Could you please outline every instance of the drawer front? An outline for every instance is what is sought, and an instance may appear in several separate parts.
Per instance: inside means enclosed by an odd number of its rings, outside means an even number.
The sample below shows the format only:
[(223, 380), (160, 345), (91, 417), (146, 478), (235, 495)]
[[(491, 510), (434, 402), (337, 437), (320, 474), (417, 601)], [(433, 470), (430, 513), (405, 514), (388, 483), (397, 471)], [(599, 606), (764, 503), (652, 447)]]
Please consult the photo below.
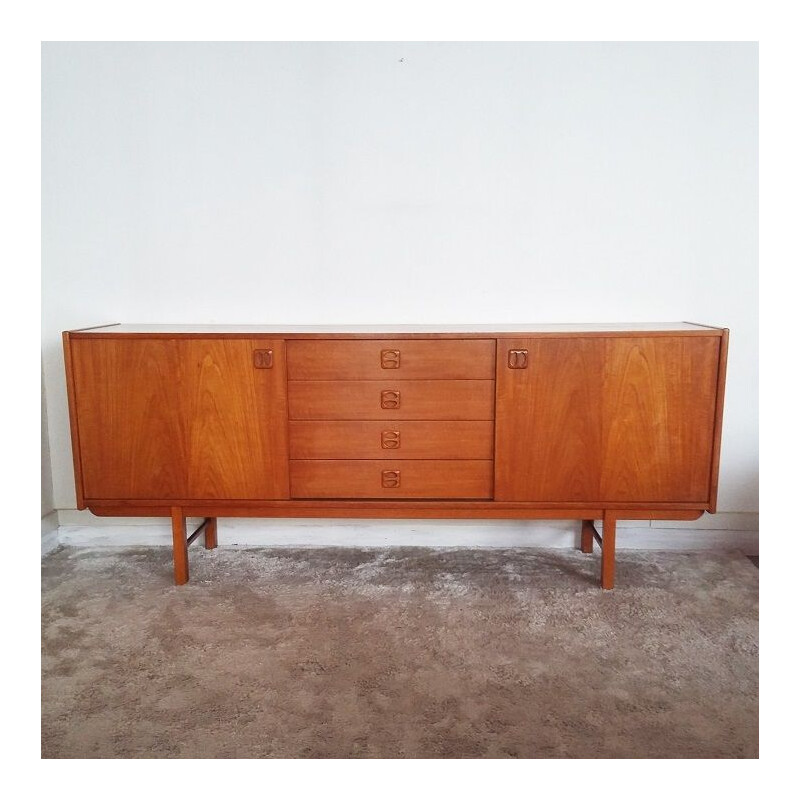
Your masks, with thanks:
[(491, 499), (493, 484), (493, 462), (489, 460), (395, 460), (292, 460), (290, 466), (291, 498), (314, 499)]
[(323, 340), (291, 341), (287, 343), (288, 376), (290, 380), (320, 380), (443, 379), (493, 379), (495, 375), (495, 340), (363, 340), (341, 341)]
[(489, 459), (493, 458), (494, 426), (491, 421), (419, 421), (397, 420), (375, 421), (327, 421), (295, 420), (290, 423), (290, 459)]
[(357, 419), (388, 420), (488, 420), (494, 419), (494, 380), (441, 380), (419, 381), (385, 379), (381, 381), (288, 381), (289, 417), (293, 420), (308, 419), (353, 420)]

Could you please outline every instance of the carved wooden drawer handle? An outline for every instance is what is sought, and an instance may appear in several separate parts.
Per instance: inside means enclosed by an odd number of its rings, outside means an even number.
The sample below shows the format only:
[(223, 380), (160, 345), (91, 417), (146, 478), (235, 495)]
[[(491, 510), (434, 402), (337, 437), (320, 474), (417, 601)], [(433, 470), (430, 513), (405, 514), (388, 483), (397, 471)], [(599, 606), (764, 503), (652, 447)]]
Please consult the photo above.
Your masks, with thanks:
[(384, 369), (396, 369), (400, 367), (400, 350), (393, 350), (387, 349), (381, 351), (381, 367)]
[(400, 390), (385, 390), (381, 392), (381, 408), (386, 409), (396, 409), (400, 407)]
[(398, 488), (400, 485), (400, 470), (383, 470), (381, 474), (382, 476), (382, 488)]
[(528, 349), (512, 349), (508, 351), (508, 367), (511, 369), (525, 369), (528, 365)]
[(400, 432), (395, 430), (384, 430), (381, 434), (381, 447), (384, 449), (400, 449)]
[(273, 349), (257, 349), (253, 351), (253, 364), (255, 368), (273, 368)]

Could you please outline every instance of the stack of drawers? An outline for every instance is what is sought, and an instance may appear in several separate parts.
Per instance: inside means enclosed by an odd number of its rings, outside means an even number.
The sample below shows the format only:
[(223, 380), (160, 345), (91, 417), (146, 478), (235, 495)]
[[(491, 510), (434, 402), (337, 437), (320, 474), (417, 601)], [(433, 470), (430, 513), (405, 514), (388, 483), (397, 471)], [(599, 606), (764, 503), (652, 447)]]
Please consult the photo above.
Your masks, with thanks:
[(287, 345), (291, 497), (301, 499), (492, 499), (493, 489), (494, 404), (495, 400), (495, 341), (482, 339), (344, 340), (288, 340)]

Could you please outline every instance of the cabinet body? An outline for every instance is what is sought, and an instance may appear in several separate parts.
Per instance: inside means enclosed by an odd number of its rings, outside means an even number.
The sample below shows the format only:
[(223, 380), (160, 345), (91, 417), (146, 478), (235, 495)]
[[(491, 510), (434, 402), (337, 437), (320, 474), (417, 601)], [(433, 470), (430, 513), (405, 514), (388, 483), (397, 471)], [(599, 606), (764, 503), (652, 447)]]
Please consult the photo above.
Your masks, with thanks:
[(64, 333), (64, 343), (78, 506), (102, 515), (202, 516), (540, 518), (691, 518), (715, 509), (728, 331), (681, 323), (629, 326), (544, 326), (494, 331), (451, 328), (385, 331), (208, 327), (183, 329), (119, 325)]

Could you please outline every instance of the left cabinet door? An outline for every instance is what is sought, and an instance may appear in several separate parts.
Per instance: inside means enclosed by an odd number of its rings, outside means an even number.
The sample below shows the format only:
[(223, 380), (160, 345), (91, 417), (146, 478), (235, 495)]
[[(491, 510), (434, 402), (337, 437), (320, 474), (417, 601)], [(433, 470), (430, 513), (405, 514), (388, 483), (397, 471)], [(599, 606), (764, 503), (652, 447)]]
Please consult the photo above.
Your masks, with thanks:
[(223, 338), (125, 338), (90, 336), (69, 339), (73, 386), (73, 423), (77, 428), (84, 499), (213, 500), (285, 499), (289, 497), (285, 346), (282, 340)]

